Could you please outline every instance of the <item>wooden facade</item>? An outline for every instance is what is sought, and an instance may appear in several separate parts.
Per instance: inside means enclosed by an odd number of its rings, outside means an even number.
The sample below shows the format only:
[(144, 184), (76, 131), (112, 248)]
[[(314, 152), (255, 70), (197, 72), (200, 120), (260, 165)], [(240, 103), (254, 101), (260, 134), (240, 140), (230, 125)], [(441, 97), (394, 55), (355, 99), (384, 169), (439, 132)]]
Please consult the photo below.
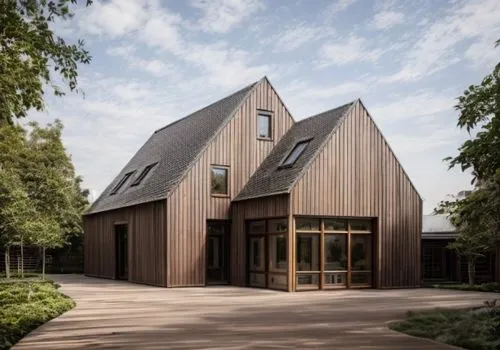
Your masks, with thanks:
[[(249, 93), (234, 113), (187, 168), (182, 178), (163, 200), (85, 215), (85, 273), (90, 276), (117, 278), (117, 245), (115, 225), (126, 224), (128, 228), (128, 281), (169, 287), (202, 286), (207, 285), (208, 234), (207, 223), (216, 222), (230, 224), (228, 283), (240, 286), (248, 285), (248, 266), (247, 225), (249, 220), (281, 218), (287, 223), (286, 239), (286, 291), (296, 291), (296, 238), (295, 221), (300, 217), (331, 218), (370, 218), (374, 224), (373, 234), (374, 240), (374, 287), (414, 287), (420, 285), (420, 242), (422, 201), (382, 135), (360, 101), (354, 103), (339, 126), (328, 138), (286, 193), (238, 201), (233, 201), (272, 150), (294, 125), (293, 118), (268, 80), (263, 78)], [(215, 195), (211, 193), (211, 166), (223, 167), (228, 170), (228, 195)], [(258, 138), (258, 111), (264, 111), (272, 116), (272, 136), (267, 139)], [(323, 241), (324, 233), (322, 225), (321, 236)]]
[(116, 279), (116, 247), (115, 225), (128, 225), (128, 259), (129, 281), (160, 286), (166, 286), (166, 239), (165, 235), (166, 219), (165, 201), (158, 201), (85, 216), (84, 221), (84, 270), (86, 275), (107, 278)]

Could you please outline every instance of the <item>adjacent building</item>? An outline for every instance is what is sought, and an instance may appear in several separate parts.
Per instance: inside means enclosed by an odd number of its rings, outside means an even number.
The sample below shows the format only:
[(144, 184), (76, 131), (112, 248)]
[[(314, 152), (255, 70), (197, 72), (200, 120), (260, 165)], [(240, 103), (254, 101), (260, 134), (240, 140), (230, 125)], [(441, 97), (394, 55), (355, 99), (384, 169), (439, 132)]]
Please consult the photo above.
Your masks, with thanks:
[(203, 286), (213, 284), (230, 284), (292, 291), (346, 288), (403, 288), (420, 286), (422, 199), (361, 101), (357, 100), (297, 122), (266, 77), (237, 92), (156, 131), (134, 156), (95, 202), (85, 216), (85, 273), (90, 276), (120, 279), (166, 287)]

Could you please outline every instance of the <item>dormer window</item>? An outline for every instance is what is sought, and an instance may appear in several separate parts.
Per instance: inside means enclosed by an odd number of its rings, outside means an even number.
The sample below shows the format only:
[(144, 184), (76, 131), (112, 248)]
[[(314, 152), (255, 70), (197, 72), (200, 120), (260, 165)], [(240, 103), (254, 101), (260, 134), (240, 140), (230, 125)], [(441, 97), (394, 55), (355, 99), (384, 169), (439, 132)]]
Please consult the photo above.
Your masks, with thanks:
[(117, 183), (110, 193), (110, 195), (113, 195), (117, 193), (120, 189), (124, 185), (134, 172), (135, 171), (133, 171), (125, 174), (121, 180)]
[(264, 139), (271, 140), (272, 138), (272, 113), (270, 112), (262, 111), (258, 111), (257, 117), (258, 137), (260, 139)]
[(311, 140), (308, 140), (304, 141), (298, 142), (289, 154), (284, 160), (280, 166), (281, 168), (289, 167), (293, 166), (293, 165), (298, 159), (306, 148), (310, 141)]
[(157, 164), (156, 162), (145, 167), (143, 171), (141, 173), (134, 181), (131, 185), (131, 186), (135, 186), (139, 185), (142, 181), (148, 174)]

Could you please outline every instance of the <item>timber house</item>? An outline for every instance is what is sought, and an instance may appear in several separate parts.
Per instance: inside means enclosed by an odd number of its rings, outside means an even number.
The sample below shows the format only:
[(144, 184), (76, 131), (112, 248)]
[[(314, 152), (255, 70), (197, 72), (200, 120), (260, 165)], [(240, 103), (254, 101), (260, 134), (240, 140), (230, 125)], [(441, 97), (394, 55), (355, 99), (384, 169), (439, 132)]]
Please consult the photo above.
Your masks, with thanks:
[(214, 284), (227, 284), (292, 291), (349, 288), (406, 288), (420, 286), (420, 241), (423, 201), (360, 99), (297, 122), (266, 77), (223, 99), (155, 131), (90, 208), (84, 217), (85, 240), (84, 269), (87, 276), (117, 279), (166, 287), (203, 286)]

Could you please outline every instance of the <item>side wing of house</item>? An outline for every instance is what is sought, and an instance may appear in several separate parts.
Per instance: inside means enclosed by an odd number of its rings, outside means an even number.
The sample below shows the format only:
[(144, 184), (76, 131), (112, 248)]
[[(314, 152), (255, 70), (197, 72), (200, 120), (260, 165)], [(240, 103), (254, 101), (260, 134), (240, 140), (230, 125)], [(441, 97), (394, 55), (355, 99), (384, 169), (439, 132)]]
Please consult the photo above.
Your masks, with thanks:
[[(272, 86), (267, 79), (262, 79), (252, 90), (245, 101), (239, 106), (234, 115), (219, 133), (215, 136), (167, 199), (167, 264), (168, 286), (197, 286), (206, 284), (207, 236), (207, 225), (208, 221), (227, 222), (231, 219), (230, 207), (232, 199), (239, 193), (253, 173), (294, 122), (292, 117)], [(226, 195), (215, 195), (211, 193), (211, 169), (214, 165), (227, 170), (228, 190)], [(258, 134), (258, 113), (271, 116), (270, 138), (261, 138)], [(231, 246), (237, 243), (231, 240)]]
[[(84, 271), (86, 275), (91, 276), (115, 279), (124, 278), (132, 282), (142, 283), (160, 286), (166, 286), (166, 264), (161, 262), (166, 262), (165, 228), (166, 224), (165, 211), (165, 200), (162, 200), (109, 211), (105, 211), (84, 216)], [(126, 269), (126, 277), (120, 276), (119, 265)]]
[(305, 216), (321, 218), (369, 218), (373, 220), (372, 234), (374, 286), (379, 288), (390, 287), (412, 287), (420, 285), (420, 237), (422, 217), (422, 200), (389, 146), (362, 103), (358, 101), (351, 109), (348, 115), (295, 184), (290, 193), (291, 210), (296, 222), (298, 217)]

